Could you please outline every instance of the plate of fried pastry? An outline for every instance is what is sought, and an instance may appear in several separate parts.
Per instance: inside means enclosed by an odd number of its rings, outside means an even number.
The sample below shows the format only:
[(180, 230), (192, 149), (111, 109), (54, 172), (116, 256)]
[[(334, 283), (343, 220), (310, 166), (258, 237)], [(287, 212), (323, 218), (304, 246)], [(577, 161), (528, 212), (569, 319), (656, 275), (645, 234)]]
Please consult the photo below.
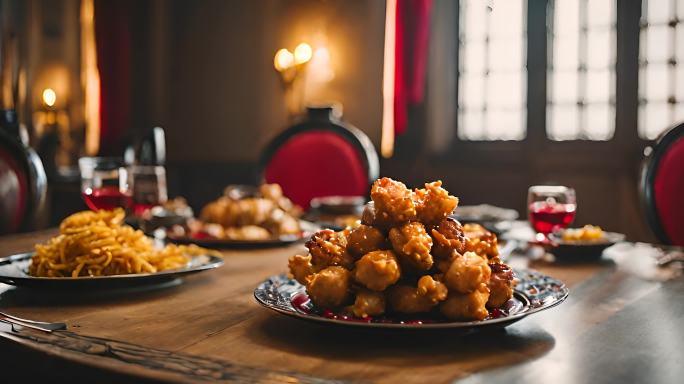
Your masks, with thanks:
[(223, 195), (203, 207), (197, 219), (188, 219), (184, 225), (177, 225), (164, 229), (161, 236), (175, 243), (182, 244), (195, 244), (212, 248), (237, 248), (278, 246), (301, 241), (310, 236), (318, 228), (312, 223), (299, 219), (303, 211), (286, 197), (278, 184), (263, 184), (258, 187), (239, 185), (227, 186)]
[(0, 258), (0, 282), (13, 285), (55, 289), (68, 288), (129, 288), (135, 286), (164, 283), (186, 275), (220, 267), (224, 261), (218, 252), (202, 248), (195, 245), (180, 245), (170, 244), (162, 247), (141, 231), (124, 224), (125, 211), (119, 208), (109, 211), (85, 211), (76, 213), (64, 219), (60, 224), (59, 233), (44, 243), (35, 244), (35, 251)]
[(460, 328), (503, 327), (534, 313), (550, 308), (563, 302), (569, 293), (567, 287), (560, 281), (533, 270), (513, 270), (500, 259), (496, 236), (478, 224), (462, 225), (450, 216), (458, 204), (458, 198), (449, 194), (440, 181), (425, 184), (424, 188), (410, 189), (400, 182), (387, 178), (380, 178), (371, 187), (371, 201), (365, 205), (360, 225), (337, 232), (326, 229), (317, 232), (305, 243), (309, 253), (294, 255), (288, 261), (289, 274), (272, 276), (258, 285), (254, 293), (256, 300), (265, 307), (282, 314), (309, 321), (351, 326), (385, 328)]

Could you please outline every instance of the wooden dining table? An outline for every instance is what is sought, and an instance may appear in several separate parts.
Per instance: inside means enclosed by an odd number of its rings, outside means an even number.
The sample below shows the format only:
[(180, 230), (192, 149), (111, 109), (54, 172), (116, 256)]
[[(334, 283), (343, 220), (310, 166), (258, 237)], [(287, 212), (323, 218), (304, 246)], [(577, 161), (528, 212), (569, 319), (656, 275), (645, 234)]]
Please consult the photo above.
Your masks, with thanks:
[[(278, 248), (224, 251), (225, 264), (220, 268), (186, 277), (181, 284), (130, 291), (45, 291), (0, 284), (0, 311), (27, 319), (66, 323), (68, 329), (47, 333), (0, 322), (0, 377), (22, 380), (121, 382), (214, 382), (307, 383), (351, 382), (406, 383), (486, 382), (569, 383), (589, 382), (596, 383), (631, 382), (665, 383), (682, 382), (684, 375), (684, 283), (678, 268), (660, 269), (637, 246), (624, 248), (624, 257), (606, 258), (596, 262), (559, 264), (514, 253), (509, 259), (514, 268), (532, 268), (564, 281), (571, 291), (568, 300), (556, 307), (533, 315), (501, 330), (465, 333), (453, 330), (382, 330), (316, 324), (286, 317), (262, 307), (254, 300), (253, 289), (268, 276), (285, 272), (288, 257), (304, 250), (302, 243)], [(55, 231), (0, 237), (0, 257), (31, 250), (36, 242), (47, 240)]]

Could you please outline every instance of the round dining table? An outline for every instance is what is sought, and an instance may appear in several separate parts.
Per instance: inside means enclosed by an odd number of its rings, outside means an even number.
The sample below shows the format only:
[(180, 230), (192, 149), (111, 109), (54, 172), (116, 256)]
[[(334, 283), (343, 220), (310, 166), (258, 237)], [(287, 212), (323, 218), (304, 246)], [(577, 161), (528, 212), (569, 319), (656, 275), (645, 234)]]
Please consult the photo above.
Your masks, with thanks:
[[(131, 291), (48, 291), (0, 284), (0, 311), (29, 320), (66, 323), (66, 329), (48, 333), (0, 321), (0, 376), (11, 381), (192, 382), (326, 383), (331, 382), (421, 383), (474, 382), (499, 383), (598, 383), (631, 382), (666, 383), (680, 382), (684, 374), (684, 281), (676, 262), (659, 268), (643, 244), (622, 243), (617, 257), (606, 257), (594, 262), (559, 264), (514, 253), (507, 259), (514, 268), (533, 268), (562, 281), (571, 289), (567, 301), (549, 310), (534, 314), (503, 329), (465, 333), (453, 330), (368, 329), (311, 323), (286, 317), (262, 307), (254, 300), (253, 289), (267, 277), (286, 272), (288, 256), (305, 251), (301, 243), (285, 247), (251, 250), (242, 249), (223, 252), (225, 264), (221, 268), (185, 277), (182, 283)], [(35, 243), (47, 240), (56, 230), (0, 237), (0, 257), (32, 250)]]

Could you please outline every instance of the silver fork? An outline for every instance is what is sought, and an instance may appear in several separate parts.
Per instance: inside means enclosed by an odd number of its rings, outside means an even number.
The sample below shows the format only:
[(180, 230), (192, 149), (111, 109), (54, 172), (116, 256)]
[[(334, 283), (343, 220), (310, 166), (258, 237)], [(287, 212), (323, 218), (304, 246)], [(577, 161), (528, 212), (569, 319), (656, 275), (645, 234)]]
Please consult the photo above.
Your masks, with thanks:
[(51, 332), (59, 330), (64, 330), (67, 328), (65, 323), (55, 322), (54, 323), (46, 322), (35, 321), (21, 318), (7, 314), (3, 312), (0, 312), (0, 321), (4, 321), (13, 324), (45, 332)]

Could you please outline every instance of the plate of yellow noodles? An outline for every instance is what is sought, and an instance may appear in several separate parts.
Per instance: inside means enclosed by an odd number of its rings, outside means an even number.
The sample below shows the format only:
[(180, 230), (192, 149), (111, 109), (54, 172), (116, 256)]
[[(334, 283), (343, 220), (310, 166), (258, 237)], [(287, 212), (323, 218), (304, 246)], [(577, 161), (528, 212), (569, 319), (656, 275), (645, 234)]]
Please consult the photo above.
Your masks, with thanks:
[(109, 211), (84, 211), (73, 214), (61, 222), (58, 234), (44, 243), (35, 244), (35, 251), (0, 258), (0, 282), (19, 286), (48, 287), (61, 288), (91, 286), (110, 288), (125, 287), (169, 281), (184, 275), (217, 268), (224, 263), (220, 253), (193, 245), (179, 245), (171, 244), (161, 247), (143, 233), (123, 223), (125, 214), (121, 208)]

